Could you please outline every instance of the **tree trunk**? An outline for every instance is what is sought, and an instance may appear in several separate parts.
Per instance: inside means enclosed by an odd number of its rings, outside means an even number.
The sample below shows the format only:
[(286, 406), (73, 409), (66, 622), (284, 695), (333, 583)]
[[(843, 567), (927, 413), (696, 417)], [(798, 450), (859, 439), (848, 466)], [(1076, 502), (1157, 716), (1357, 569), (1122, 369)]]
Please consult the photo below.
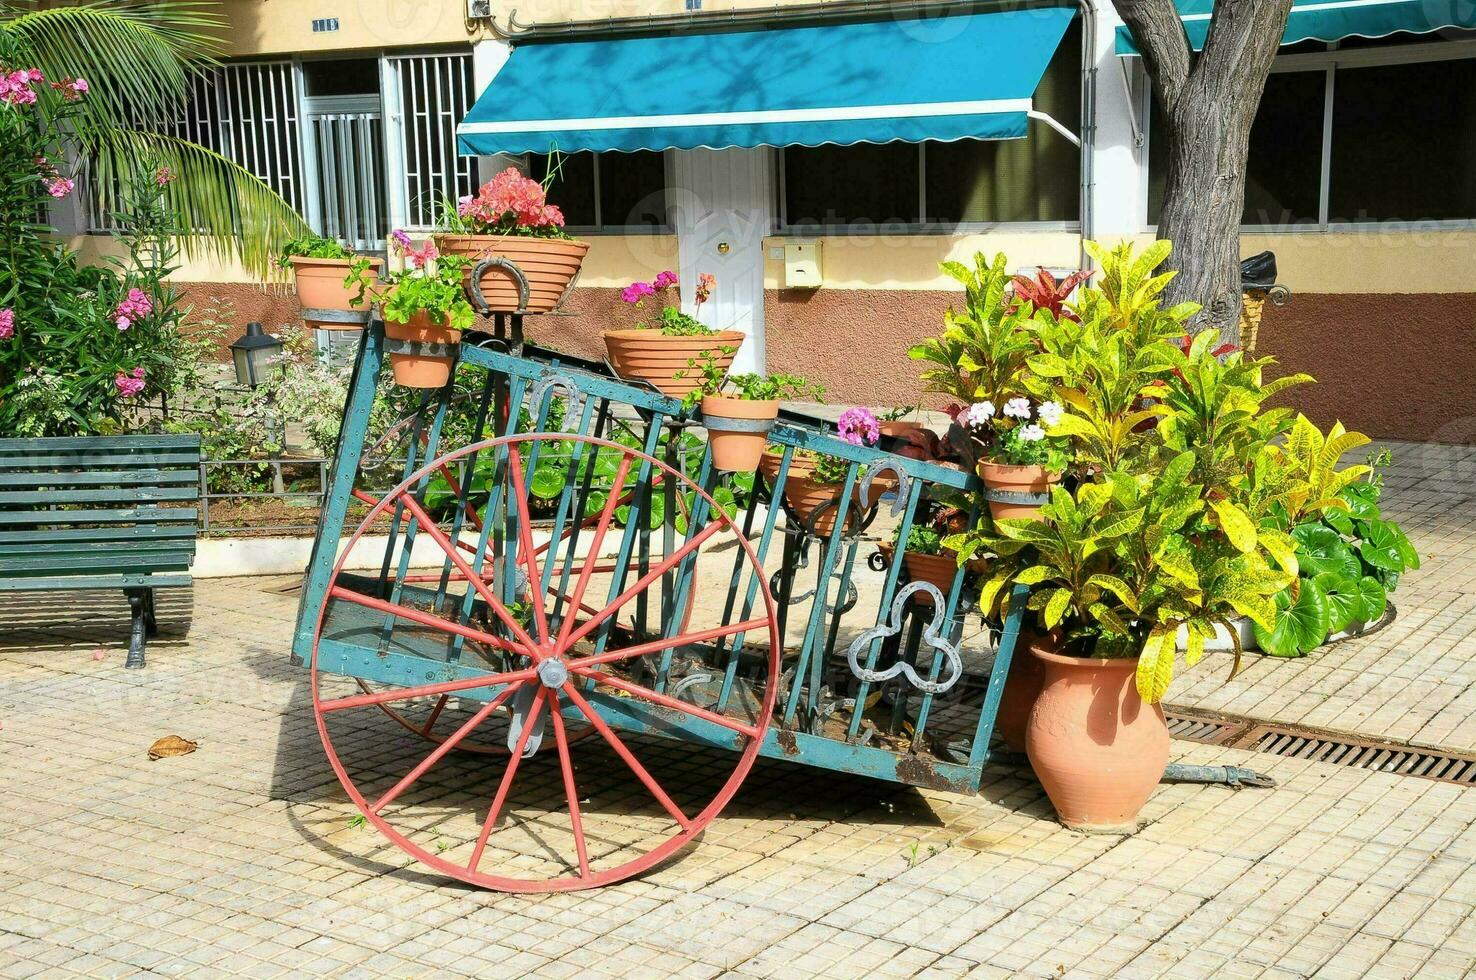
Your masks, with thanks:
[(1203, 52), (1193, 53), (1172, 0), (1115, 0), (1114, 6), (1133, 32), (1167, 125), (1153, 137), (1168, 142), (1170, 163), (1158, 235), (1173, 242), (1174, 252), (1166, 265), (1180, 273), (1166, 290), (1167, 302), (1197, 302), (1205, 309), (1190, 322), (1192, 330), (1218, 329), (1226, 342), (1238, 342), (1241, 300), (1239, 264), (1241, 218), (1244, 204), (1249, 135), (1293, 0), (1217, 0)]

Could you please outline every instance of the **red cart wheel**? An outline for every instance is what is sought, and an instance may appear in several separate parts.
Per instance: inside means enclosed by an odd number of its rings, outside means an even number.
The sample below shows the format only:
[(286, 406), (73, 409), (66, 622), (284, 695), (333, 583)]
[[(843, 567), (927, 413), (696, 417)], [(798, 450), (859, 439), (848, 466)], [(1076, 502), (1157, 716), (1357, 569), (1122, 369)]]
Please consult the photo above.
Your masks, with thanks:
[[(518, 892), (573, 890), (618, 882), (648, 870), (678, 852), (705, 829), (731, 799), (757, 758), (777, 697), (781, 642), (767, 578), (749, 541), (709, 495), (660, 461), (612, 442), (562, 433), (530, 433), (479, 442), (433, 462), (375, 504), (341, 553), (319, 611), (311, 663), (314, 714), (331, 767), (363, 816), (401, 850), (442, 873), (481, 887)], [(472, 452), (491, 450), (507, 461), (502, 500), (515, 517), (529, 513), (522, 452), (541, 442), (583, 442), (596, 452), (620, 454), (614, 484), (592, 533), (588, 554), (599, 555), (627, 481), (644, 465), (649, 478), (675, 479), (707, 506), (711, 518), (682, 545), (605, 603), (586, 604), (597, 563), (576, 561), (577, 580), (562, 605), (567, 609), (595, 608), (584, 616), (554, 616), (555, 596), (542, 594), (540, 561), (562, 561), (557, 546), (539, 549), (528, 521), (519, 519), (507, 547), (529, 583), (534, 599), (516, 615), (414, 498), (413, 487), (427, 472)], [(356, 591), (339, 580), (356, 543), (388, 508), (399, 505), (440, 548), (495, 618), (498, 630), (480, 629), (404, 600), (394, 603)], [(700, 565), (703, 545), (721, 545), (726, 535), (742, 553), (746, 576), (756, 576), (762, 605), (755, 616), (731, 623), (688, 602), (677, 635), (633, 643), (618, 639), (602, 650), (594, 643), (607, 623), (691, 556)], [(744, 660), (751, 672), (722, 711), (702, 708), (660, 690), (640, 670), (652, 658), (671, 655), (671, 684), (679, 680), (693, 646), (719, 640), (738, 642), (740, 633), (761, 641), (744, 644)], [(466, 698), (475, 709), (427, 755), (395, 749), (372, 727), (380, 709), (440, 703), (442, 697)], [(387, 649), (403, 643), (458, 644), (463, 657), (443, 671), (410, 673), (394, 684), (376, 671), (373, 690), (351, 693), (360, 680), (343, 649), (378, 657), (379, 624), (392, 621), (398, 626)], [(632, 729), (733, 749), (732, 766), (693, 767), (691, 746), (669, 739), (634, 740)], [(470, 739), (474, 745), (504, 744), (507, 755), (459, 757), (451, 751)], [(586, 726), (601, 738), (585, 740), (576, 766), (571, 725)], [(732, 550), (723, 549), (724, 574), (731, 574)], [(325, 625), (333, 646), (324, 667)]]

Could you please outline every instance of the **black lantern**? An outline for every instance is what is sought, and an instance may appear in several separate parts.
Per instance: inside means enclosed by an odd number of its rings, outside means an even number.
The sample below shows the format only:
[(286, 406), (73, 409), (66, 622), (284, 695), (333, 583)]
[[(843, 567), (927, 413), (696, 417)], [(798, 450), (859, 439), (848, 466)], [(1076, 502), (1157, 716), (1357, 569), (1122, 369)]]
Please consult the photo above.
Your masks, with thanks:
[(260, 322), (249, 322), (244, 335), (230, 346), (233, 358), (238, 384), (254, 388), (265, 377), (273, 359), (281, 353), (283, 346), (279, 341), (264, 332)]

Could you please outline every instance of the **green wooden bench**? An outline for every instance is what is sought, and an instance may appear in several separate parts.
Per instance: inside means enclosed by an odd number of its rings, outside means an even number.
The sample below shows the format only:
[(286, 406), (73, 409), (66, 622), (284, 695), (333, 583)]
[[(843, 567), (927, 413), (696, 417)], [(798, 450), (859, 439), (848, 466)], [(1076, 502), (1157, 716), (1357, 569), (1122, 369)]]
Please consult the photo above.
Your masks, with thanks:
[(201, 449), (198, 435), (139, 435), (75, 438), (0, 439), (0, 592), (80, 590), (122, 588), (129, 602), (133, 621), (126, 667), (143, 667), (146, 639), (156, 633), (154, 588), (188, 586), (195, 549)]

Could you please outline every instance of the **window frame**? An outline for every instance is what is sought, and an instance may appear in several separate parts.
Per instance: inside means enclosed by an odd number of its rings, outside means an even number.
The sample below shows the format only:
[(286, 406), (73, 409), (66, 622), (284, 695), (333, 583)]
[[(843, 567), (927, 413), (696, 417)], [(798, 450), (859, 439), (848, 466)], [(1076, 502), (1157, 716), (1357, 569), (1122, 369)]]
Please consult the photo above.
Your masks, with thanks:
[[(1338, 70), (1476, 59), (1476, 39), (1464, 39), (1403, 44), (1397, 46), (1341, 49), (1336, 41), (1328, 44), (1326, 51), (1277, 55), (1271, 73), (1322, 72), (1325, 77), (1319, 193), (1319, 221), (1284, 224), (1240, 224), (1242, 233), (1261, 235), (1356, 232), (1402, 224), (1413, 230), (1476, 230), (1476, 216), (1462, 219), (1330, 221), (1331, 172), (1334, 105)], [(1149, 148), (1152, 137), (1151, 111), (1153, 94), (1149, 85), (1144, 85), (1138, 113), (1143, 120), (1144, 143), (1140, 151), (1143, 226), (1150, 232), (1156, 232), (1158, 224), (1148, 222)]]

